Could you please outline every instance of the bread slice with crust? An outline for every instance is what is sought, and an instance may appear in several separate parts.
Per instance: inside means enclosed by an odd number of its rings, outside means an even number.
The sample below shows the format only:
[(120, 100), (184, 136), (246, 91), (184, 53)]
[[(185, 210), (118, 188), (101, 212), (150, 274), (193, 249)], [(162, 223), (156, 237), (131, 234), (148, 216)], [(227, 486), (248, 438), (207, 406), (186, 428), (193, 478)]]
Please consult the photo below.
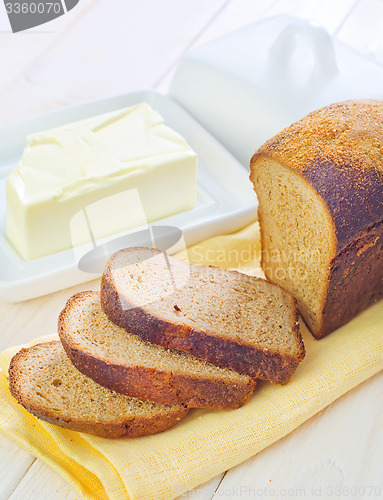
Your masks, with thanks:
[(102, 278), (101, 299), (103, 309), (111, 321), (146, 340), (166, 347), (186, 352), (221, 367), (227, 367), (250, 376), (282, 384), (288, 381), (304, 357), (305, 351), (299, 328), (295, 299), (280, 287), (264, 280), (236, 272), (209, 266), (193, 265), (148, 248), (129, 248), (117, 252), (109, 259)]
[(152, 434), (163, 431), (173, 426), (187, 414), (187, 408), (181, 405), (173, 405), (165, 406), (122, 395), (104, 388), (78, 371), (69, 360), (59, 341), (38, 344), (32, 347), (22, 349), (12, 358), (9, 369), (10, 391), (19, 403), (38, 418), (59, 426), (108, 438), (135, 437)]
[(113, 324), (101, 309), (99, 292), (82, 292), (71, 297), (60, 315), (58, 325), (59, 336), (67, 354), (76, 368), (103, 386), (120, 393), (164, 404), (183, 404), (189, 407), (230, 408), (237, 408), (248, 400), (257, 382), (250, 377), (225, 368), (220, 368), (190, 355), (145, 342), (135, 335)]

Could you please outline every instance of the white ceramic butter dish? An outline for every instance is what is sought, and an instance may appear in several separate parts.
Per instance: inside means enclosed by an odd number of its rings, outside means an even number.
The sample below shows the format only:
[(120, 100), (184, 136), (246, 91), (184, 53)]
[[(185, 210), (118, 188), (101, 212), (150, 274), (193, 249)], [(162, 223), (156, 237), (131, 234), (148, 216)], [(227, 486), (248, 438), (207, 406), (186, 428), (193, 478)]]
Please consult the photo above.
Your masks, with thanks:
[[(128, 245), (147, 245), (153, 242), (159, 248), (163, 247), (173, 253), (184, 245), (190, 245), (216, 234), (232, 232), (256, 219), (257, 202), (245, 169), (201, 126), (171, 98), (149, 91), (127, 94), (50, 113), (19, 124), (14, 124), (0, 129), (0, 249), (0, 299), (12, 302), (22, 301), (82, 283), (100, 276), (106, 257), (115, 251)], [(167, 124), (183, 136), (197, 154), (199, 159), (198, 172), (197, 203), (194, 208), (155, 222), (150, 226), (138, 228), (124, 234), (117, 234), (99, 241), (95, 245), (89, 244), (25, 262), (7, 241), (5, 222), (5, 188), (6, 176), (18, 161), (22, 153), (26, 135), (99, 114), (146, 101), (161, 114)]]

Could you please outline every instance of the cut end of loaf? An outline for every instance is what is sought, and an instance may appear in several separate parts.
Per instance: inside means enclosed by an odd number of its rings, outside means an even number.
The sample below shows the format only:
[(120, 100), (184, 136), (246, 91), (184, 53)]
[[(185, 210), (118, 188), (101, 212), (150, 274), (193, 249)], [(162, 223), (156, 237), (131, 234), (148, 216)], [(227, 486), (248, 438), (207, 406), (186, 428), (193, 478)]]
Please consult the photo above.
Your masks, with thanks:
[(292, 294), (297, 300), (299, 310), (308, 326), (314, 335), (320, 332), (322, 324), (322, 312), (327, 290), (330, 265), (335, 254), (336, 246), (333, 223), (325, 204), (312, 187), (299, 173), (266, 156), (260, 155), (253, 158), (251, 166), (251, 179), (258, 197), (262, 247), (261, 253), (262, 267), (268, 280), (281, 286)]

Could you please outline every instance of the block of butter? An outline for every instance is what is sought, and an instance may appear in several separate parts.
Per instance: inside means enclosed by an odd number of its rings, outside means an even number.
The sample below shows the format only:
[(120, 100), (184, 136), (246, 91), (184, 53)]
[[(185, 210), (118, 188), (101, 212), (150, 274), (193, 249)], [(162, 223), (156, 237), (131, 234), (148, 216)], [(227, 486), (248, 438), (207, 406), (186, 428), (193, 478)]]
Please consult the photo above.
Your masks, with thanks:
[(8, 177), (6, 190), (7, 206), (7, 237), (24, 260), (34, 259), (117, 233), (192, 208), (196, 203), (197, 156), (181, 136), (163, 123), (162, 117), (147, 104), (143, 103), (29, 136), (20, 162)]

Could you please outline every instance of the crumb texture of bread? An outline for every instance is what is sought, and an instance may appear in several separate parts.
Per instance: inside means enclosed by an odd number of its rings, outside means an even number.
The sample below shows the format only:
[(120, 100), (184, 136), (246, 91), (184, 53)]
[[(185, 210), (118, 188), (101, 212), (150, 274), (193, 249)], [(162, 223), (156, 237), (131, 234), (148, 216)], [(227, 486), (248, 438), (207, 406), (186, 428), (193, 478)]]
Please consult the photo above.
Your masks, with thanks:
[(250, 377), (225, 368), (221, 368), (184, 353), (149, 343), (111, 322), (101, 308), (100, 293), (88, 291), (77, 294), (69, 299), (59, 318), (58, 327), (60, 339), (66, 352), (73, 363), (80, 371), (102, 385), (116, 392), (164, 404), (183, 404), (189, 407), (228, 408), (237, 408), (248, 400), (254, 389), (256, 382)]
[(109, 260), (102, 278), (101, 291), (101, 302), (104, 311), (111, 321), (147, 341), (191, 354), (218, 366), (229, 368), (253, 377), (280, 383), (287, 382), (304, 356), (304, 347), (299, 331), (295, 299), (280, 287), (263, 280), (234, 271), (227, 271), (211, 266), (193, 265), (149, 248), (129, 248), (115, 253)]
[(152, 434), (166, 430), (176, 424), (188, 411), (183, 405), (162, 405), (119, 394), (103, 387), (81, 373), (73, 366), (59, 341), (52, 341), (21, 350), (12, 358), (9, 369), (9, 378), (10, 390), (15, 399), (31, 413), (48, 422), (73, 430), (88, 433), (107, 438), (136, 437)]
[(321, 338), (347, 322), (368, 306), (383, 298), (383, 100), (355, 100), (334, 104), (313, 112), (267, 141), (252, 157), (250, 178), (258, 197), (262, 247), (262, 266), (267, 278), (287, 290), (297, 299), (298, 307), (306, 323), (315, 337)]

